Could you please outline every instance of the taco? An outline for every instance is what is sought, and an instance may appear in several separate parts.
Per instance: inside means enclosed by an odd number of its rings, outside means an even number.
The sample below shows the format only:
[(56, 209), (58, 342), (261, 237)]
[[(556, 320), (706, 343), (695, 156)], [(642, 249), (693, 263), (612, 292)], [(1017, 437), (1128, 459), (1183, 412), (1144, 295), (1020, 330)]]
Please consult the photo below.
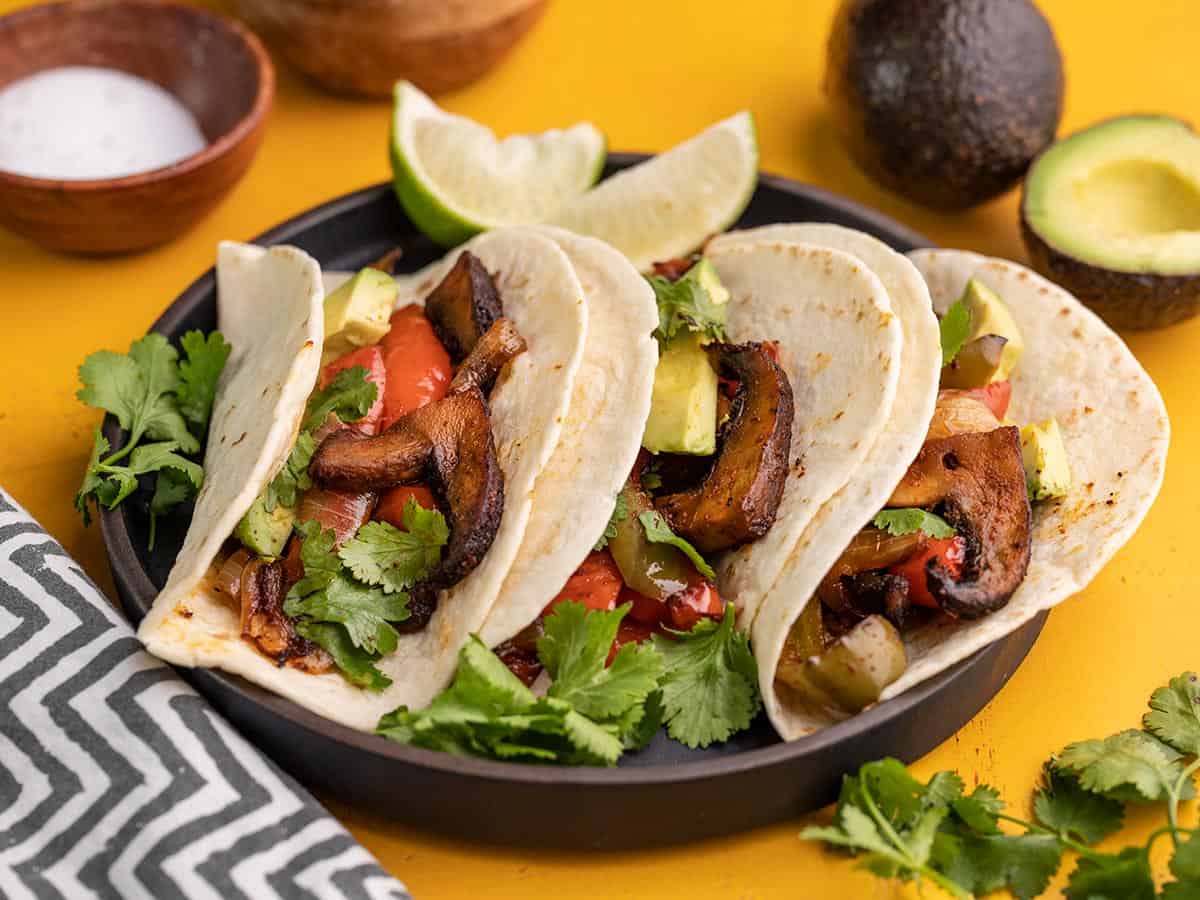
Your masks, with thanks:
[(1149, 377), (1118, 337), (1068, 293), (1016, 264), (958, 251), (920, 250), (909, 255), (924, 278), (941, 321), (940, 342), (923, 346), (941, 371), (941, 388), (915, 459), (903, 466), (886, 429), (856, 476), (823, 506), (786, 562), (750, 627), (765, 707), (781, 737), (795, 739), (897, 694), (954, 664), (1084, 588), (1140, 524), (1158, 492), (1164, 469), (1170, 429), (1161, 397)]
[(317, 263), (297, 249), (222, 244), (218, 258), (218, 326), (234, 349), (219, 384), (205, 454), (206, 476), (181, 553), (138, 634), (152, 653), (178, 665), (217, 667), (240, 675), (332, 719), (360, 729), (373, 729), (381, 714), (402, 704), (422, 706), (450, 679), (462, 641), (482, 625), (517, 555), (538, 496), (537, 483), (560, 441), (583, 356), (588, 324), (586, 294), (567, 255), (550, 239), (528, 231), (497, 231), (479, 237), (448, 259), (445, 275), (425, 296), (408, 296), (393, 313), (399, 292), (390, 277), (369, 269), (359, 273), (326, 299)]

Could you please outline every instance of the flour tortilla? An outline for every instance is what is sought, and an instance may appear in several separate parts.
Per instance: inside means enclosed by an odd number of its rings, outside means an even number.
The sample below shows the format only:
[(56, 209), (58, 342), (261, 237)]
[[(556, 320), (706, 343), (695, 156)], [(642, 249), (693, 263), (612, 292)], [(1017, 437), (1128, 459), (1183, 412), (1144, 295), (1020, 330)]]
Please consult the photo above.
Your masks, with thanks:
[[(424, 631), (400, 637), (399, 648), (377, 664), (394, 682), (385, 692), (373, 693), (351, 685), (336, 673), (313, 675), (275, 664), (241, 639), (238, 614), (231, 604), (211, 591), (207, 573), (223, 541), (286, 459), (319, 371), (323, 321), (321, 277), (317, 264), (296, 250), (224, 249), (218, 261), (219, 325), (235, 350), (218, 391), (206, 460), (207, 484), (197, 505), (183, 553), (139, 633), (151, 652), (178, 665), (217, 667), (237, 673), (328, 718), (362, 730), (373, 730), (380, 716), (401, 704), (422, 708), (452, 679), (459, 649), (469, 633), (480, 629), (518, 550), (535, 500), (534, 484), (558, 442), (587, 336), (585, 293), (565, 253), (550, 239), (527, 231), (496, 230), (475, 239), (467, 245), (495, 276), (505, 310), (529, 345), (527, 351), (510, 363), (490, 397), (492, 427), (505, 483), (505, 507), (495, 540), (481, 564), (465, 579), (441, 595), (437, 611)], [(224, 450), (234, 432), (246, 432), (233, 451)], [(458, 257), (458, 249), (437, 265), (444, 273)], [(279, 373), (287, 373), (282, 389), (275, 390)], [(424, 298), (409, 294), (399, 305)]]
[(903, 338), (901, 323), (879, 278), (859, 259), (843, 251), (777, 240), (744, 239), (733, 236), (712, 241), (705, 252), (730, 294), (727, 330), (731, 341), (778, 340), (780, 361), (792, 386), (795, 404), (790, 469), (774, 526), (761, 539), (725, 554), (716, 564), (720, 593), (737, 606), (739, 627), (749, 628), (788, 558), (822, 505), (852, 477), (892, 415), (901, 369)]
[[(1118, 337), (1071, 295), (1019, 265), (960, 251), (922, 250), (909, 255), (926, 280), (937, 312), (944, 312), (961, 294), (970, 277), (978, 278), (1004, 298), (1026, 340), (1026, 349), (1013, 374), (1013, 401), (1008, 418), (1024, 423), (1057, 417), (1073, 472), (1071, 495), (1059, 501), (1035, 503), (1032, 558), (1025, 581), (1005, 608), (977, 622), (940, 622), (904, 634), (909, 663), (905, 673), (882, 693), (886, 700), (959, 662), (1085, 587), (1137, 528), (1157, 495), (1164, 472), (1170, 429), (1162, 399), (1152, 381)], [(791, 606), (792, 616), (760, 616), (752, 633), (766, 708), (775, 727), (784, 739), (795, 739), (830, 724), (826, 718), (783, 705), (774, 688), (774, 673), (787, 631), (804, 606), (794, 598), (811, 598), (822, 578), (852, 538), (886, 500), (898, 479), (853, 494), (858, 479), (819, 513), (767, 605)], [(928, 352), (940, 358), (940, 348), (931, 344)]]
[(649, 413), (659, 347), (652, 334), (658, 323), (657, 307), (651, 286), (621, 254), (606, 243), (553, 227), (530, 229), (549, 237), (565, 251), (582, 283), (587, 300), (588, 328), (581, 369), (575, 383), (561, 438), (535, 486), (537, 498), (519, 552), (482, 629), (481, 638), (490, 647), (509, 639), (536, 619), (592, 549), (606, 528), (617, 498), (640, 452), (643, 425)]

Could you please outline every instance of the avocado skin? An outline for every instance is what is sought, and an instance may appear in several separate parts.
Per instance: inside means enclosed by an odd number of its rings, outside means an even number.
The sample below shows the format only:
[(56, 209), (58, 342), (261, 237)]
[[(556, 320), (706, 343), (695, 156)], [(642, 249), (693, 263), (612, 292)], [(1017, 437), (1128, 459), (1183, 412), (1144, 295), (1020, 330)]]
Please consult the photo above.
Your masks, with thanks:
[(1103, 318), (1111, 327), (1128, 330), (1144, 330), (1165, 327), (1195, 316), (1200, 310), (1200, 274), (1167, 275), (1118, 271), (1091, 264), (1058, 250), (1042, 239), (1026, 219), (1022, 197), (1021, 212), (1021, 232), (1033, 270), (1066, 289)]
[(876, 180), (903, 196), (939, 209), (965, 209), (1007, 191), (1023, 175), (1032, 159), (1053, 140), (1061, 117), (1064, 88), (1061, 54), (1049, 25), (1035, 6), (1025, 0), (844, 0), (837, 14), (828, 45), (825, 89), (837, 127), (855, 161)]

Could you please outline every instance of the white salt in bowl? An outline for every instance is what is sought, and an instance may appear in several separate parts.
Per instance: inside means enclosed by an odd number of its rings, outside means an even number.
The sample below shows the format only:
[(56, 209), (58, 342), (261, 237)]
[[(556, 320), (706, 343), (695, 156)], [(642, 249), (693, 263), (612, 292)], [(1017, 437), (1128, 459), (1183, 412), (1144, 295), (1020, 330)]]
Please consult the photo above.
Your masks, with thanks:
[(200, 9), (149, 0), (76, 0), (28, 8), (0, 18), (0, 88), (41, 71), (67, 66), (90, 66), (117, 69), (158, 84), (177, 98), (193, 115), (208, 143), (204, 149), (167, 166), (121, 177), (91, 180), (33, 177), (0, 170), (0, 224), (50, 249), (85, 254), (112, 254), (141, 250), (173, 238), (211, 210), (244, 174), (259, 147), (274, 94), (274, 71), (264, 48), (251, 32), (232, 20)]

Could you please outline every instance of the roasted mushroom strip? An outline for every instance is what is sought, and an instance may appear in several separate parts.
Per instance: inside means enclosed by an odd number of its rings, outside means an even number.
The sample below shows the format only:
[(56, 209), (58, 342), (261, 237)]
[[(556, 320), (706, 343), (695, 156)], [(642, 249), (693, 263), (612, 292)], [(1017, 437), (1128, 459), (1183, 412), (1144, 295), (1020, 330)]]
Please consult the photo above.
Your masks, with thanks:
[(792, 390), (786, 375), (760, 342), (737, 345), (713, 344), (707, 349), (719, 372), (740, 382), (726, 424), (722, 427), (717, 454), (710, 470), (701, 483), (692, 489), (657, 498), (656, 505), (674, 531), (708, 554), (734, 547), (762, 537), (774, 523), (788, 469), (794, 408)]
[[(379, 491), (405, 483), (429, 482), (447, 514), (451, 535), (441, 561), (425, 583), (427, 587), (440, 588), (456, 584), (480, 563), (494, 539), (504, 506), (503, 482), (484, 398), (477, 389), (472, 388), (409, 412), (381, 434), (368, 437), (350, 429), (329, 436), (313, 456), (308, 472), (320, 485), (344, 490)], [(413, 618), (419, 620), (419, 592), (414, 591)]]
[(284, 566), (278, 561), (271, 563), (256, 558), (248, 563), (241, 576), (239, 589), (241, 634), (267, 656), (274, 658), (279, 665), (288, 664), (312, 673), (324, 672), (331, 668), (333, 662), (322, 649), (296, 634), (293, 620), (283, 611), (284, 589)]
[(945, 612), (961, 619), (975, 619), (1003, 607), (1025, 578), (1030, 556), (1032, 515), (1026, 489), (1018, 429), (1010, 426), (984, 432), (964, 433), (927, 441), (890, 499), (888, 507), (940, 508), (945, 519), (955, 527), (967, 546), (962, 578), (957, 580), (931, 560), (926, 569), (927, 588)]
[(499, 373), (508, 362), (525, 351), (528, 346), (509, 319), (502, 317), (497, 319), (480, 339), (459, 367), (449, 387), (449, 393), (459, 393), (474, 388), (487, 396)]
[(491, 276), (480, 260), (468, 251), (463, 251), (448, 273), (426, 298), (425, 311), (436, 333), (454, 362), (459, 363), (470, 354), (476, 343), (502, 314), (501, 299)]

